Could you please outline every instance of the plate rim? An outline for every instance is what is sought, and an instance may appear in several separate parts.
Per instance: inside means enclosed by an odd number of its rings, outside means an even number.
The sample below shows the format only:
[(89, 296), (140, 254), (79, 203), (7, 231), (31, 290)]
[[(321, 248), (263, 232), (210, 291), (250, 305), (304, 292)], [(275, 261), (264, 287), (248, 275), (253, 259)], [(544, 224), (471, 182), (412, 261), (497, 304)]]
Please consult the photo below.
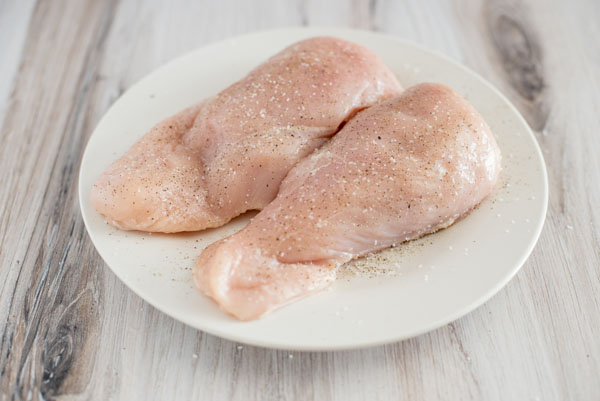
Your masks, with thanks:
[[(184, 53), (150, 71), (125, 90), (104, 112), (87, 139), (78, 171), (77, 186), (78, 204), (87, 234), (98, 254), (112, 273), (133, 293), (162, 313), (188, 326), (206, 333), (231, 341), (269, 349), (303, 351), (336, 351), (369, 348), (402, 341), (433, 331), (465, 316), (484, 304), (501, 291), (516, 275), (530, 256), (538, 241), (544, 226), (547, 214), (549, 197), (549, 186), (547, 169), (543, 154), (534, 132), (520, 112), (502, 92), (479, 74), (468, 67), (437, 51), (428, 48), (413, 41), (386, 33), (374, 32), (366, 30), (336, 27), (292, 27), (261, 30), (234, 36), (204, 45)], [(439, 58), (470, 75), (501, 99), (524, 127), (532, 143), (541, 166), (543, 201), (543, 205), (538, 222), (533, 231), (526, 249), (519, 260), (505, 277), (500, 280), (483, 295), (462, 308), (418, 330), (396, 336), (392, 336), (377, 340), (357, 342), (351, 345), (345, 344), (337, 346), (327, 345), (291, 345), (265, 340), (246, 339), (242, 334), (238, 335), (225, 330), (201, 327), (188, 321), (176, 310), (167, 310), (158, 303), (146, 298), (130, 284), (128, 278), (121, 274), (106, 261), (97, 246), (84, 210), (84, 201), (85, 195), (82, 180), (83, 167), (90, 154), (89, 143), (96, 134), (98, 128), (109, 114), (122, 100), (125, 95), (170, 66), (179, 62), (193, 53), (210, 51), (211, 48), (222, 46), (240, 39), (248, 39), (254, 36), (282, 34), (312, 33), (316, 36), (322, 35), (357, 34), (370, 36), (375, 39), (382, 38), (401, 43), (405, 46), (411, 47)]]

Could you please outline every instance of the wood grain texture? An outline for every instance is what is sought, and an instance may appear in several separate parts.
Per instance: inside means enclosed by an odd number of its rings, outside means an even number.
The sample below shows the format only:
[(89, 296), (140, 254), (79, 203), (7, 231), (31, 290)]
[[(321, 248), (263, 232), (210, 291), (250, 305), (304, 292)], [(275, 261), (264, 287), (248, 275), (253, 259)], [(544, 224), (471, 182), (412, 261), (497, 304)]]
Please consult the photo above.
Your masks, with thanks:
[[(492, 400), (600, 400), (600, 248), (600, 95), (599, 1), (406, 1), (381, 0), (359, 1), (143, 1), (6, 0), (0, 3), (0, 194), (0, 400), (126, 400), (203, 399), (226, 400), (432, 400), (481, 399)], [(121, 284), (99, 258), (85, 232), (77, 205), (76, 179), (83, 148), (96, 123), (114, 100), (141, 77), (173, 57), (216, 40), (256, 30), (293, 25), (331, 25), (377, 30), (413, 40), (462, 62), (496, 85), (515, 103), (534, 129), (546, 158), (551, 186), (548, 218), (538, 245), (518, 276), (493, 299), (468, 316), (433, 332), (399, 343), (357, 351), (321, 353), (291, 353), (240, 345), (188, 328), (150, 307)]]

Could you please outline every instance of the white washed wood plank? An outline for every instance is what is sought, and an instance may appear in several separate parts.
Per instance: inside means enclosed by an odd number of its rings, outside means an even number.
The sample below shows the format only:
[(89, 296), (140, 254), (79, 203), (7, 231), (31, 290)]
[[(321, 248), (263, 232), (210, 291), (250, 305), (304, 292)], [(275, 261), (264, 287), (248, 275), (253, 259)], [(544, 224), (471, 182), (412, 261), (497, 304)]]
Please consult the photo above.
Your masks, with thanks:
[(21, 56), (22, 49), (29, 24), (30, 16), (35, 4), (34, 0), (9, 0), (0, 3), (0, 50), (2, 53), (0, 60), (0, 95), (0, 126), (1, 128), (14, 83), (13, 79), (18, 69)]

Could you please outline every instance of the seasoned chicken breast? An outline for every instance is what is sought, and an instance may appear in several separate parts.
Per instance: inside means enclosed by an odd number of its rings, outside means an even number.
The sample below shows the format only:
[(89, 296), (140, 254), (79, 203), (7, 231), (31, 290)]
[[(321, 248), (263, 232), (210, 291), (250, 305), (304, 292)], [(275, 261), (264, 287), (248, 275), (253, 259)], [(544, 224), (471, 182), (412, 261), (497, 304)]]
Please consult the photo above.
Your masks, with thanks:
[(297, 164), (286, 177), (275, 200), (262, 210), (243, 230), (208, 247), (197, 260), (194, 273), (197, 286), (220, 305), (223, 310), (242, 320), (254, 319), (291, 300), (328, 286), (336, 278), (336, 268), (351, 259), (446, 228), (473, 209), (491, 192), (498, 179), (501, 154), (490, 129), (474, 108), (464, 99), (451, 89), (439, 84), (421, 84), (408, 89), (400, 96), (363, 111), (351, 120), (324, 146)]
[(93, 205), (113, 225), (122, 229), (161, 232), (193, 231), (222, 225), (247, 210), (264, 208), (276, 195), (281, 181), (292, 167), (337, 131), (341, 125), (358, 111), (400, 93), (400, 87), (395, 77), (375, 54), (359, 45), (331, 37), (320, 37), (302, 41), (287, 48), (252, 71), (246, 77), (200, 105), (187, 109), (157, 125), (105, 171), (92, 189), (91, 198)]

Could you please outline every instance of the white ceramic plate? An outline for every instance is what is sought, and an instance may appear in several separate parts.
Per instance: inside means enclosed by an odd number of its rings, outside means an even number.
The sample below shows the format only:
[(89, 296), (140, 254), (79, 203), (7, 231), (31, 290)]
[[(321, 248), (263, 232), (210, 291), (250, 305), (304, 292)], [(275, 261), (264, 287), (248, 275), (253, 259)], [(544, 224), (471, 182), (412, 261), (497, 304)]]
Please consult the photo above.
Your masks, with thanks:
[[(531, 252), (540, 233), (546, 213), (548, 192), (547, 176), (541, 152), (526, 122), (504, 96), (473, 72), (444, 57), (398, 38), (360, 31), (329, 29), (302, 29), (298, 28), (255, 33), (217, 43), (189, 53), (156, 70), (131, 88), (113, 105), (100, 122), (89, 141), (81, 165), (79, 191), (82, 214), (91, 239), (108, 266), (133, 291), (159, 310), (193, 327), (234, 341), (268, 347), (298, 350), (330, 350), (362, 347), (398, 341), (437, 328), (470, 312), (498, 292), (515, 274)], [(497, 137), (503, 156), (502, 182), (493, 195), (468, 217), (448, 229), (387, 253), (386, 266), (380, 266), (387, 274), (344, 276), (329, 290), (303, 299), (254, 322), (239, 322), (228, 316), (193, 287), (191, 272), (194, 260), (205, 246), (244, 227), (249, 217), (244, 215), (223, 228), (188, 234), (156, 235), (120, 231), (109, 226), (90, 204), (89, 195), (93, 183), (106, 167), (160, 120), (221, 90), (242, 77), (268, 57), (295, 41), (316, 35), (332, 35), (362, 44), (379, 54), (405, 87), (424, 81), (440, 82), (452, 87), (471, 101), (484, 117)], [(353, 271), (366, 265), (371, 268), (374, 260), (360, 261)]]

